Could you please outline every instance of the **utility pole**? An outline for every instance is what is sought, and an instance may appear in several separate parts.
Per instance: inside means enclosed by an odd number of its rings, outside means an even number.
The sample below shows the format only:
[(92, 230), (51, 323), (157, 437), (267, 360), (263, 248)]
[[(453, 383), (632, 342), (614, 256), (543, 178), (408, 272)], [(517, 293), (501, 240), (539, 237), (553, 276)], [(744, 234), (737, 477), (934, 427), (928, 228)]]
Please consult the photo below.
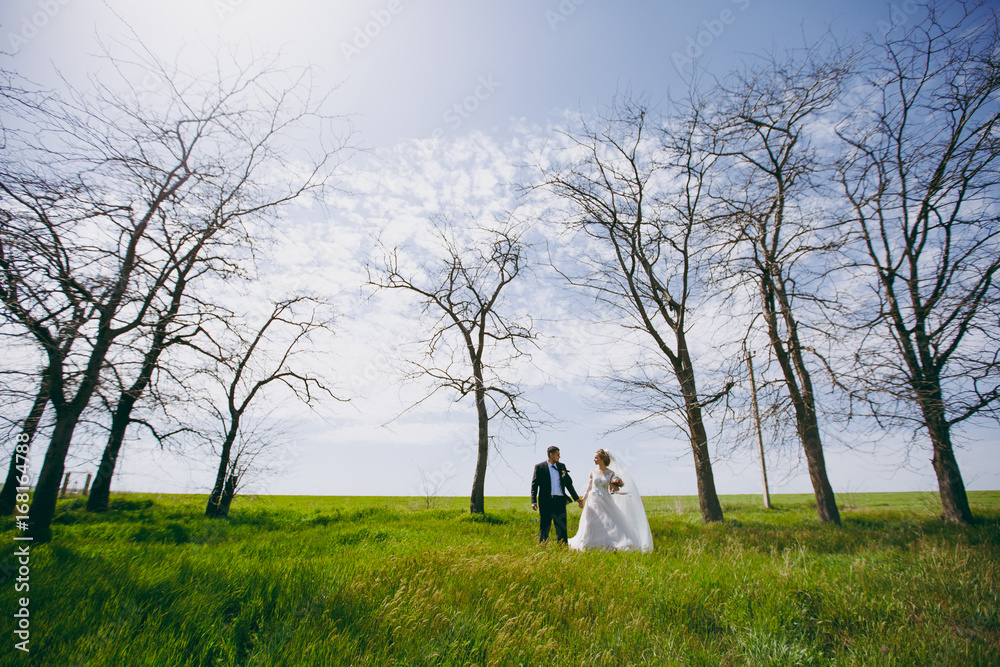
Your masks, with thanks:
[(766, 468), (761, 422), (758, 402), (756, 385), (754, 371), (752, 361), (752, 353), (747, 349), (746, 356), (751, 385), (752, 405), (757, 436), (761, 468), (764, 506), (768, 509), (772, 509), (770, 498)]

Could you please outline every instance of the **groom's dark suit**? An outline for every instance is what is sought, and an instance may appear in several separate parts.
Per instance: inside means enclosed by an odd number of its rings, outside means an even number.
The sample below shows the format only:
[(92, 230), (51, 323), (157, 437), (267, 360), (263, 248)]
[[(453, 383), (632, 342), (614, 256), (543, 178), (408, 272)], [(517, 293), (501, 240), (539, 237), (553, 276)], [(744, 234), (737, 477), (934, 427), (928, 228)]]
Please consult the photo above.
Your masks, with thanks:
[[(540, 518), (539, 541), (547, 540), (551, 524), (555, 523), (557, 542), (567, 542), (567, 534), (566, 505), (570, 502), (570, 495), (574, 501), (580, 500), (565, 465), (561, 463), (551, 464), (547, 460), (535, 465), (531, 488), (531, 504), (537, 504)], [(553, 495), (550, 466), (555, 465), (558, 471), (562, 489), (562, 495)]]

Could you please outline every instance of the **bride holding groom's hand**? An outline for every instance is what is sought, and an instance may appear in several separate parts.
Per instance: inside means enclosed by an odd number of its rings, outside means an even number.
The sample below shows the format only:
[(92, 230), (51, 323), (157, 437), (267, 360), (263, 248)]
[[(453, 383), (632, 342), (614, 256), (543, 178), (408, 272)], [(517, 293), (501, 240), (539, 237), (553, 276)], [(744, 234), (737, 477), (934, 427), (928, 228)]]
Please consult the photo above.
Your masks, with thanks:
[(576, 535), (568, 541), (570, 548), (579, 550), (598, 549), (651, 551), (652, 547), (652, 536), (640, 495), (623, 464), (604, 449), (597, 449), (594, 460), (597, 467), (591, 471), (588, 489), (584, 495), (585, 505)]

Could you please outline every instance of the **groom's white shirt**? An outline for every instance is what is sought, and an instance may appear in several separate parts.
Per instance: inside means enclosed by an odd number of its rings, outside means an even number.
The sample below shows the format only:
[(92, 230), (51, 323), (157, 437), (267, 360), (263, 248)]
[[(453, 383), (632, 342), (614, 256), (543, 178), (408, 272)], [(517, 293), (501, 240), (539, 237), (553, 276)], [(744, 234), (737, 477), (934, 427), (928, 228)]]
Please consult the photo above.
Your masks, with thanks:
[(560, 476), (555, 464), (548, 463), (548, 467), (551, 483), (551, 495), (563, 495), (563, 489), (562, 489)]

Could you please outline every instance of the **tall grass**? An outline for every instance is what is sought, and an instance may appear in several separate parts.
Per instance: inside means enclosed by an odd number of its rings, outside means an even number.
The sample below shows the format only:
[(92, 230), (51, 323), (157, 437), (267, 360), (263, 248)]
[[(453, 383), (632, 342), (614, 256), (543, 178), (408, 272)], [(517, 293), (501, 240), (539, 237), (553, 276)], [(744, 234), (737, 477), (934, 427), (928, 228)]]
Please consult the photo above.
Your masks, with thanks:
[[(31, 548), (31, 658), (14, 651), (12, 633), (0, 651), (2, 664), (81, 665), (713, 665), (999, 665), (1000, 656), (1000, 491), (970, 494), (979, 523), (969, 529), (940, 523), (933, 497), (916, 494), (855, 494), (843, 512), (843, 527), (819, 525), (807, 496), (777, 496), (778, 510), (764, 511), (755, 497), (723, 497), (727, 522), (703, 526), (693, 498), (649, 498), (647, 504), (656, 547), (652, 554), (576, 552), (536, 544), (537, 519), (522, 498), (489, 498), (486, 517), (469, 516), (463, 499), (446, 499), (434, 510), (411, 498), (238, 497), (229, 520), (202, 519), (203, 497), (130, 495), (114, 497), (108, 514), (85, 513), (79, 500), (62, 502), (54, 524), (54, 541)], [(4, 610), (16, 607), (13, 580), (0, 585)], [(0, 536), (13, 552), (12, 529)], [(571, 535), (580, 513), (571, 509)]]

